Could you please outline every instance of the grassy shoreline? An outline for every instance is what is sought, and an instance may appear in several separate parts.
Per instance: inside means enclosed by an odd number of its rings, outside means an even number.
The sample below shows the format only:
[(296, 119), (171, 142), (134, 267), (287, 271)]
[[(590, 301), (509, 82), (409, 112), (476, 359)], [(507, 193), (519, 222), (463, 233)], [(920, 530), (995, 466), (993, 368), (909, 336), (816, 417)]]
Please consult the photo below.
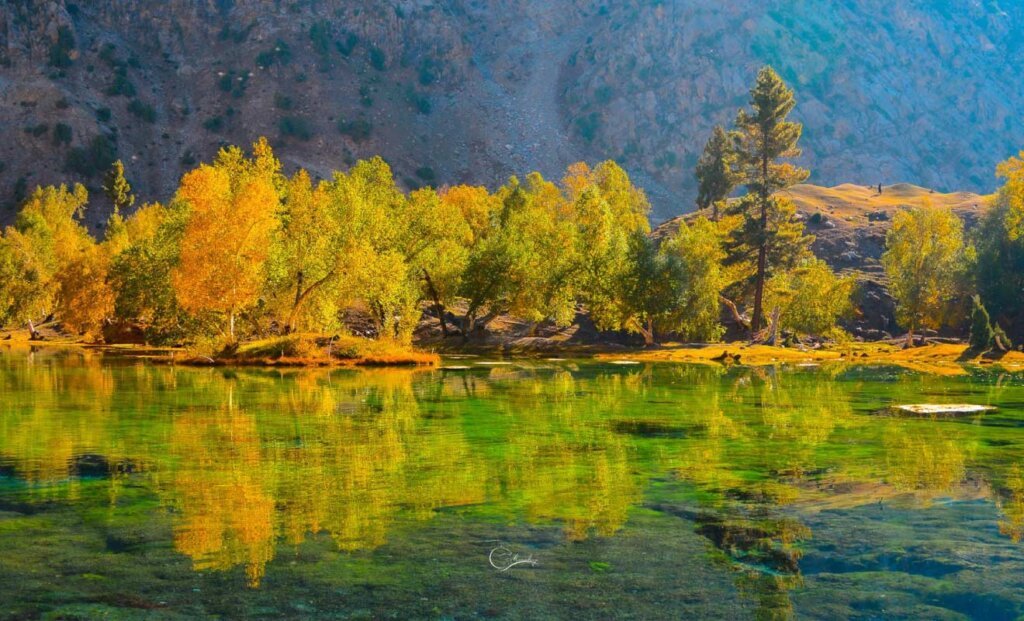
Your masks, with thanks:
[(736, 342), (695, 346), (691, 345), (671, 345), (660, 349), (626, 353), (620, 352), (597, 355), (598, 359), (615, 360), (629, 359), (641, 362), (658, 361), (715, 364), (738, 364), (750, 366), (769, 366), (779, 364), (822, 364), (827, 363), (861, 365), (892, 365), (935, 374), (952, 375), (965, 374), (967, 366), (998, 367), (1008, 371), (1024, 371), (1024, 353), (1014, 351), (996, 356), (970, 351), (966, 344), (931, 344), (908, 349), (882, 342), (853, 343), (818, 349), (785, 348)]
[(299, 334), (244, 342), (232, 351), (199, 353), (191, 349), (130, 344), (93, 343), (59, 334), (48, 335), (45, 340), (30, 340), (26, 330), (0, 331), (0, 347), (86, 348), (93, 350), (148, 358), (188, 366), (327, 367), (438, 367), (445, 355), (474, 355), (529, 359), (555, 354), (609, 361), (664, 362), (758, 366), (785, 364), (809, 364), (892, 365), (929, 373), (948, 375), (965, 374), (967, 367), (995, 367), (1010, 371), (1024, 371), (1024, 353), (1015, 351), (998, 354), (971, 352), (966, 344), (931, 344), (908, 349), (886, 342), (857, 342), (816, 349), (755, 345), (743, 341), (711, 344), (667, 344), (655, 349), (606, 346), (600, 344), (566, 345), (524, 350), (511, 350), (506, 346), (477, 344), (451, 345), (432, 351), (360, 337), (328, 337), (312, 334)]

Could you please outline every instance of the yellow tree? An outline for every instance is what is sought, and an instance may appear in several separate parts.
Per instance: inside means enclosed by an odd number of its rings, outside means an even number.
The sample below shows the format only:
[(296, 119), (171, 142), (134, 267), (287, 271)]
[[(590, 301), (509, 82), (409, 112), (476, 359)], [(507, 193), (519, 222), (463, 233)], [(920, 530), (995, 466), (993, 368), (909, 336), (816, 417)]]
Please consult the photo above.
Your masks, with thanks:
[(8, 227), (0, 241), (0, 303), (0, 319), (2, 323), (27, 322), (30, 332), (35, 336), (35, 321), (52, 313), (62, 320), (67, 328), (81, 332), (96, 330), (112, 311), (112, 294), (107, 283), (107, 259), (100, 255), (95, 242), (79, 222), (88, 200), (88, 194), (84, 187), (77, 184), (70, 189), (65, 186), (38, 188), (26, 201), (13, 227)]
[(469, 252), (475, 237), (473, 227), (467, 216), (476, 217), (479, 211), (487, 209), (488, 194), (485, 188), (463, 188), (451, 189), (440, 195), (430, 188), (415, 191), (410, 195), (408, 221), (416, 224), (407, 231), (406, 254), (413, 269), (422, 275), (423, 292), (432, 305), (441, 327), (443, 336), (447, 337), (449, 333), (445, 318), (446, 306), (453, 298), (458, 289), (462, 274), (468, 264)]
[(264, 284), (266, 263), (277, 224), (276, 216), (280, 203), (275, 184), (280, 166), (266, 142), (262, 139), (253, 146), (254, 158), (246, 159), (240, 150), (234, 147), (223, 149), (212, 166), (204, 165), (184, 175), (177, 195), (191, 210), (181, 241), (180, 260), (171, 277), (178, 301), (185, 310), (193, 314), (214, 313), (227, 315), (228, 334), (234, 340), (236, 315), (256, 302)]
[(636, 323), (628, 320), (633, 314), (632, 301), (623, 299), (631, 287), (625, 286), (636, 273), (638, 252), (649, 250), (640, 247), (637, 236), (646, 236), (650, 231), (647, 214), (650, 208), (649, 202), (643, 191), (633, 185), (625, 171), (612, 161), (606, 161), (592, 169), (583, 162), (571, 165), (562, 181), (563, 190), (571, 207), (571, 218), (577, 229), (577, 272), (574, 276), (581, 300), (585, 303), (596, 324), (603, 329), (618, 329)]
[(326, 184), (313, 185), (308, 173), (301, 169), (284, 184), (285, 188), (280, 231), (277, 236), (272, 259), (272, 286), (282, 293), (286, 310), (285, 329), (290, 332), (295, 330), (307, 315), (311, 300), (325, 298), (317, 295), (328, 290), (331, 284), (340, 274), (344, 266), (344, 229), (328, 198)]
[(851, 299), (856, 283), (854, 276), (837, 276), (823, 260), (810, 258), (802, 265), (776, 274), (767, 282), (765, 296), (766, 308), (779, 309), (779, 319), (774, 328), (773, 341), (781, 327), (798, 333), (842, 337), (843, 333), (836, 325), (839, 318), (846, 316), (854, 310)]
[(108, 281), (110, 262), (110, 256), (103, 246), (91, 242), (82, 246), (76, 256), (68, 261), (56, 277), (59, 293), (57, 312), (65, 328), (78, 333), (96, 335), (106, 321), (114, 315), (114, 292)]
[(947, 321), (947, 312), (959, 293), (965, 267), (965, 254), (962, 221), (949, 209), (926, 206), (897, 212), (886, 238), (886, 250), (881, 259), (889, 280), (889, 288), (897, 303), (897, 320), (908, 329), (907, 345), (912, 347), (915, 330), (926, 328), (937, 329)]
[(997, 166), (997, 176), (1004, 178), (1005, 182), (999, 193), (999, 200), (1005, 207), (1005, 213), (1004, 220), (1008, 238), (1013, 242), (1024, 236), (1024, 151), (1017, 157), (1012, 157)]

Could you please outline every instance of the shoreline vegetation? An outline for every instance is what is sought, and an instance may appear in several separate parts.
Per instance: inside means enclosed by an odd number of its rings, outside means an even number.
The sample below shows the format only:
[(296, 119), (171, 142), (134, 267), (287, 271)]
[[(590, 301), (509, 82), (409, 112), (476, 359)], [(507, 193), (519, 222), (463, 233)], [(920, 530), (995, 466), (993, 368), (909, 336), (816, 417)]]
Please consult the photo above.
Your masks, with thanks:
[(78, 338), (53, 334), (45, 340), (32, 340), (27, 330), (2, 330), (0, 334), (0, 348), (85, 348), (115, 355), (186, 366), (274, 367), (280, 368), (311, 367), (394, 367), (446, 369), (442, 362), (446, 354), (458, 359), (477, 357), (527, 360), (563, 356), (586, 358), (618, 364), (636, 364), (659, 362), (729, 366), (736, 365), (760, 367), (782, 365), (813, 367), (831, 365), (872, 366), (892, 366), (938, 375), (964, 375), (971, 368), (996, 368), (1009, 372), (1024, 372), (1024, 352), (976, 352), (967, 343), (932, 342), (912, 348), (905, 348), (899, 338), (884, 342), (850, 342), (813, 348), (772, 346), (747, 342), (701, 343), (665, 343), (654, 348), (626, 347), (609, 344), (550, 344), (545, 347), (526, 350), (510, 350), (507, 343), (487, 346), (454, 347), (437, 352), (385, 343), (362, 337), (332, 337), (310, 334), (299, 334), (251, 341), (241, 344), (236, 352), (213, 357), (191, 353), (187, 348), (157, 347), (139, 344), (112, 344), (88, 342)]
[[(665, 237), (651, 235), (649, 199), (616, 161), (572, 164), (557, 183), (535, 172), (494, 189), (464, 185), (403, 191), (386, 161), (376, 156), (322, 180), (301, 169), (287, 176), (266, 138), (259, 138), (248, 153), (232, 145), (185, 174), (170, 201), (137, 207), (123, 164), (115, 162), (104, 179), (106, 224), (97, 236), (85, 226), (85, 212), (97, 208), (84, 185), (37, 187), (0, 238), (0, 327), (15, 328), (0, 338), (29, 342), (135, 343), (169, 352), (179, 363), (284, 366), (438, 366), (441, 352), (521, 354), (556, 352), (656, 360), (739, 363), (871, 361), (932, 365), (971, 361), (1018, 365), (1013, 341), (1024, 335), (1024, 159), (1008, 159), (996, 171), (1006, 182), (971, 235), (951, 208), (929, 205), (896, 211), (885, 235), (884, 284), (896, 304), (885, 326), (905, 330), (904, 344), (856, 343), (842, 327), (879, 298), (859, 298), (857, 274), (838, 272), (811, 250), (814, 241), (787, 190), (807, 180), (810, 172), (793, 164), (803, 126), (787, 119), (796, 104), (791, 90), (769, 66), (758, 72), (748, 107), (739, 111), (732, 128), (716, 128), (694, 170), (699, 187), (698, 212)], [(917, 346), (922, 335), (966, 337), (970, 344)], [(671, 343), (718, 343), (726, 345), (675, 347)]]

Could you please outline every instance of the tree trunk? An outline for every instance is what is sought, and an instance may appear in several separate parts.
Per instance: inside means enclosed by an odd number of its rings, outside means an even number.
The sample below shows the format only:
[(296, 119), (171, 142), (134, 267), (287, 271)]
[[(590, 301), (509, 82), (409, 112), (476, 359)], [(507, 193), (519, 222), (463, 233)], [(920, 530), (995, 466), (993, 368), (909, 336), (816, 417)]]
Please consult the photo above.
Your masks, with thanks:
[(294, 324), (297, 318), (297, 312), (302, 300), (302, 290), (304, 282), (304, 273), (300, 270), (297, 275), (296, 284), (295, 295), (292, 309), (288, 316), (284, 331), (286, 334), (290, 334), (296, 329)]
[(34, 341), (38, 340), (42, 340), (40, 333), (36, 330), (34, 324), (32, 320), (28, 320), (28, 325), (30, 336), (30, 340)]
[(654, 328), (652, 319), (648, 319), (644, 322), (642, 322), (634, 316), (627, 321), (627, 327), (631, 325), (643, 338), (645, 346), (648, 347), (652, 346), (656, 344), (655, 339)]
[(780, 310), (780, 306), (775, 306), (770, 319), (769, 334), (768, 343), (772, 346), (776, 346), (778, 341), (779, 328)]
[(905, 344), (905, 348), (914, 348), (914, 328), (915, 327), (911, 326), (907, 334), (907, 339)]
[(424, 278), (431, 296), (434, 302), (434, 308), (439, 320), (443, 338), (447, 338), (449, 333), (445, 317), (445, 308), (439, 297), (438, 293), (427, 270), (423, 269)]
[(750, 329), (750, 325), (740, 314), (734, 302), (733, 302), (721, 294), (719, 296), (719, 300), (730, 312), (735, 322), (744, 328)]
[(761, 209), (760, 226), (761, 238), (759, 242), (757, 269), (755, 284), (755, 296), (751, 328), (752, 332), (756, 332), (761, 329), (763, 318), (763, 297), (766, 274), (767, 252), (767, 196), (763, 196), (761, 200)]
[(229, 334), (232, 341), (235, 339), (235, 315), (234, 311), (229, 311)]
[(296, 289), (296, 296), (292, 308), (286, 321), (286, 334), (294, 331), (297, 322), (298, 314), (302, 306), (312, 293), (335, 275), (333, 271), (312, 284), (304, 290), (301, 288), (304, 283), (304, 277), (300, 271)]

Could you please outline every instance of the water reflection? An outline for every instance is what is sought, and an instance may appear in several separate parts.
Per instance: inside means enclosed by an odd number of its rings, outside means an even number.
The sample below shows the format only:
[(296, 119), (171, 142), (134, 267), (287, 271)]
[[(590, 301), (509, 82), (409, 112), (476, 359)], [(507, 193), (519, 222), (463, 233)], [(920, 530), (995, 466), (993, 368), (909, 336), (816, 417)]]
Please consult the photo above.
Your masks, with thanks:
[[(736, 582), (768, 616), (793, 612), (789, 592), (799, 587), (802, 546), (813, 537), (800, 512), (862, 506), (898, 498), (923, 505), (943, 497), (980, 496), (1001, 506), (1000, 533), (1018, 543), (1024, 532), (1024, 478), (1017, 449), (996, 446), (997, 427), (954, 421), (906, 420), (871, 414), (889, 401), (950, 392), (950, 380), (896, 372), (867, 375), (838, 368), (808, 371), (667, 365), (626, 368), (587, 363), (509, 365), (455, 372), (429, 371), (303, 372), (199, 370), (137, 363), (110, 364), (87, 352), (0, 355), (0, 462), (24, 483), (27, 502), (75, 501), (89, 480), (110, 497), (112, 506), (128, 478), (154, 491), (172, 524), (174, 547), (200, 570), (244, 569), (249, 586), (258, 587), (281, 547), (296, 547), (316, 535), (328, 535), (338, 551), (351, 552), (379, 548), (395, 533), (433, 519), (439, 511), (463, 510), (475, 519), (560, 525), (566, 542), (613, 536), (628, 524), (632, 510), (642, 506), (686, 519), (707, 542), (710, 556), (739, 569)], [(1022, 389), (1002, 381), (971, 398), (1014, 398)]]

